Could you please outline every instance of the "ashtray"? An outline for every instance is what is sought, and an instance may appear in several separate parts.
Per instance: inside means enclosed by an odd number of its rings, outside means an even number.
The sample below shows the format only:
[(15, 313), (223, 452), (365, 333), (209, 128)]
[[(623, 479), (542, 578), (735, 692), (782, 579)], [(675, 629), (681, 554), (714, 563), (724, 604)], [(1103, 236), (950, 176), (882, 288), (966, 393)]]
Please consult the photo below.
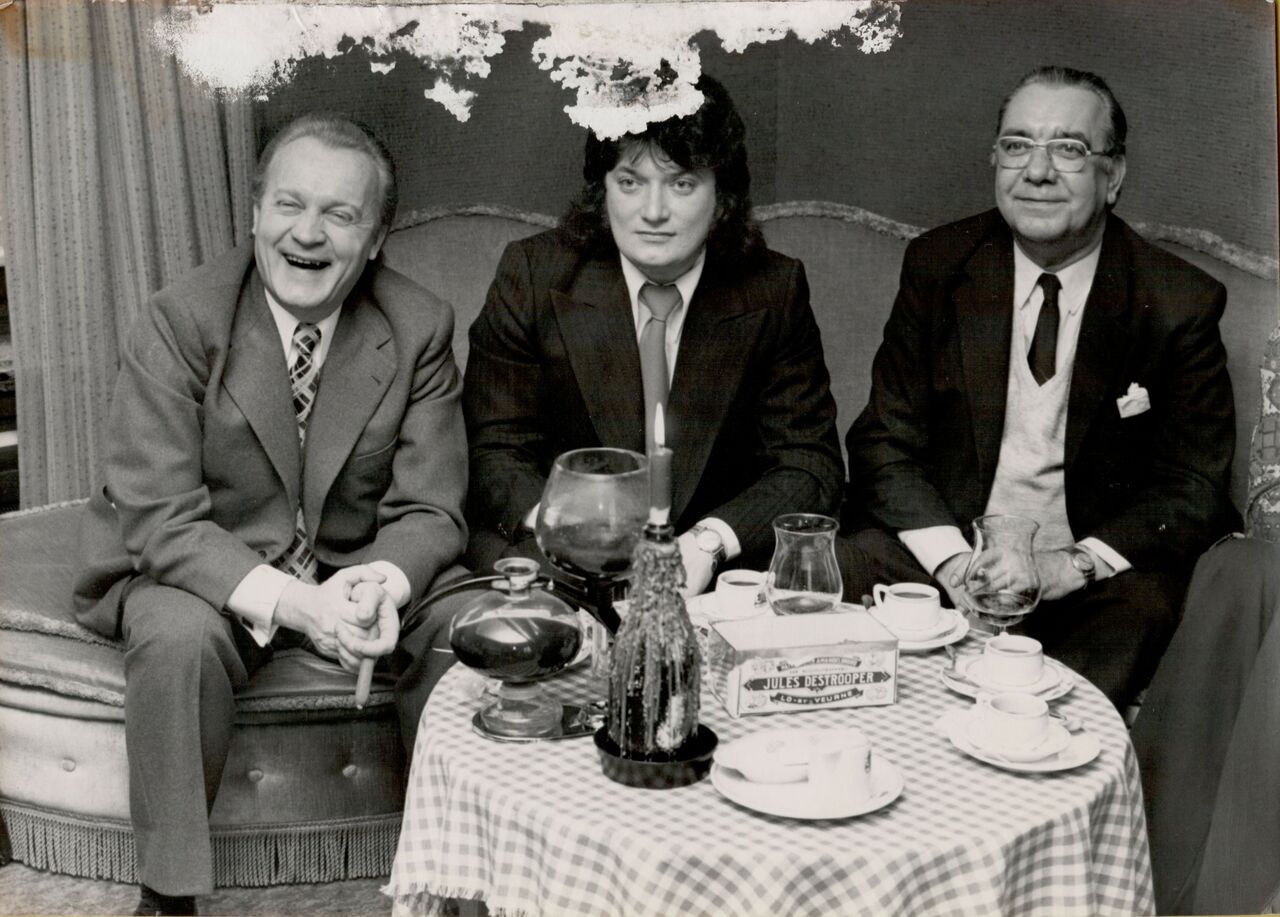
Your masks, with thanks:
[(600, 756), (603, 773), (616, 782), (637, 788), (660, 789), (676, 788), (693, 784), (704, 778), (710, 770), (718, 738), (714, 731), (700, 723), (694, 736), (670, 754), (645, 758), (625, 758), (616, 744), (609, 736), (607, 726), (600, 728), (594, 737)]

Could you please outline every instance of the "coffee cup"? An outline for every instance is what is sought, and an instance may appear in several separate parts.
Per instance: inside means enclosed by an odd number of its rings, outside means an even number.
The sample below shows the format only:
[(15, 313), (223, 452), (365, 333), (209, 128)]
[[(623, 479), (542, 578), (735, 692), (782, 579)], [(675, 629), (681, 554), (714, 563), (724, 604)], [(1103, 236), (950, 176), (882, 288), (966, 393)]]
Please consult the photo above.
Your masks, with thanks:
[(718, 609), (717, 620), (748, 618), (763, 613), (768, 607), (764, 591), (765, 573), (742, 569), (736, 569), (723, 572), (718, 576), (715, 591), (715, 603)]
[(830, 731), (830, 734), (815, 742), (808, 764), (807, 781), (816, 793), (836, 804), (857, 803), (870, 799), (872, 792), (872, 747), (866, 736), (856, 729)]
[(1049, 735), (1050, 725), (1049, 709), (1045, 701), (1032, 694), (1016, 692), (1007, 692), (998, 694), (980, 694), (977, 700), (978, 721), (984, 742), (998, 749), (1007, 749), (1014, 751), (1031, 749), (1045, 742)]
[(911, 583), (899, 583), (886, 586), (879, 584), (874, 586), (872, 592), (876, 606), (881, 610), (884, 622), (887, 626), (905, 631), (928, 631), (938, 626), (941, 615), (940, 595), (936, 588), (927, 584)]
[(983, 661), (984, 673), (989, 681), (997, 684), (1020, 687), (1034, 684), (1042, 678), (1045, 664), (1042, 645), (1035, 639), (1023, 635), (1003, 634), (988, 639), (983, 651)]

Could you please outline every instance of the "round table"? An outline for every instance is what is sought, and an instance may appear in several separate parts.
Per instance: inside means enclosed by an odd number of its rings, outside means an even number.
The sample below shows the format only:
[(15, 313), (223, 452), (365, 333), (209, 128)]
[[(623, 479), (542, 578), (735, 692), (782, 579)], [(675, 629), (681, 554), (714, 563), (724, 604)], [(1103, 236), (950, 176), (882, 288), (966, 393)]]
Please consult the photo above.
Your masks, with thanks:
[[(1079, 720), (1100, 739), (1100, 756), (1076, 770), (1045, 774), (1014, 773), (968, 758), (934, 729), (941, 714), (974, 703), (942, 686), (939, 672), (946, 659), (938, 653), (900, 657), (898, 701), (888, 706), (730, 718), (713, 694), (704, 693), (701, 719), (724, 743), (763, 727), (855, 725), (870, 737), (875, 750), (900, 768), (906, 785), (899, 799), (881, 810), (846, 820), (806, 821), (763, 815), (728, 801), (707, 781), (674, 790), (634, 789), (605, 778), (591, 737), (517, 745), (494, 742), (472, 732), (474, 674), (455, 666), (431, 696), (415, 748), (400, 842), (387, 893), (401, 916), (440, 914), (445, 898), (482, 899), (493, 915), (685, 915), (838, 914), (842, 915), (1147, 914), (1155, 912), (1138, 767), (1126, 729), (1111, 703), (1084, 679), (1052, 707)], [(577, 670), (545, 683), (565, 700), (596, 699), (588, 673)]]

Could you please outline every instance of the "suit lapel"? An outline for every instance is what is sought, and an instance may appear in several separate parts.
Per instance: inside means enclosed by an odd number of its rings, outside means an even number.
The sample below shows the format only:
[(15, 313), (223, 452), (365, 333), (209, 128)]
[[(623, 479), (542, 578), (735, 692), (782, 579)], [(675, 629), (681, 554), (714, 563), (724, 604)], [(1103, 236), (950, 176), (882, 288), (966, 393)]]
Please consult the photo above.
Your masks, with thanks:
[(310, 534), (314, 535), (325, 499), (336, 477), (394, 377), (396, 369), (395, 347), (387, 320), (360, 286), (343, 309), (321, 372), (320, 383), (307, 429), (303, 501), (304, 514)]
[(600, 445), (644, 451), (644, 426), (643, 393), (635, 326), (625, 281), (615, 255), (615, 259), (593, 258), (585, 262), (568, 290), (551, 290), (551, 300), (566, 351)]
[[(980, 479), (986, 484), (992, 479), (999, 456), (1006, 406), (1012, 328), (1013, 270), (1012, 236), (1001, 223), (1001, 231), (992, 232), (975, 251), (966, 265), (966, 273), (952, 295), (961, 345), (961, 356), (971, 412)], [(918, 371), (929, 372), (927, 366)]]
[(292, 505), (298, 500), (301, 458), (287, 366), (278, 330), (270, 314), (261, 282), (254, 270), (242, 293), (232, 328), (228, 364), (223, 380), (224, 387), (240, 409), (280, 477)]
[(749, 289), (730, 285), (709, 257), (685, 318), (668, 405), (667, 443), (673, 450), (672, 519), (678, 519), (693, 496), (701, 480), (715, 442), (739, 392), (747, 364), (746, 356), (754, 351), (766, 304), (752, 302)]
[(1095, 275), (1083, 314), (1072, 372), (1064, 447), (1064, 467), (1071, 468), (1088, 429), (1107, 399), (1107, 393), (1114, 390), (1116, 376), (1123, 371), (1130, 338), (1129, 258), (1119, 229), (1114, 218), (1109, 218)]

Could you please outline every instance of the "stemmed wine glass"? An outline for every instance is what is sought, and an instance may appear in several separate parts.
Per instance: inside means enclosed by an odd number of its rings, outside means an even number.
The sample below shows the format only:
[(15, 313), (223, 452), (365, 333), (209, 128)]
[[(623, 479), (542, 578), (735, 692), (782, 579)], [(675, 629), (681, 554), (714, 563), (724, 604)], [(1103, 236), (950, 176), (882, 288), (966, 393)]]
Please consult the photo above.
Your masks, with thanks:
[(991, 514), (974, 519), (974, 547), (965, 575), (965, 587), (974, 610), (980, 620), (992, 627), (997, 635), (1003, 635), (1008, 628), (1018, 623), (1034, 610), (1040, 599), (1041, 585), (1032, 550), (1034, 536), (1039, 527), (1037, 522), (1026, 517), (1009, 514)]
[(538, 546), (558, 570), (585, 582), (590, 613), (610, 632), (616, 631), (619, 621), (612, 602), (612, 586), (630, 568), (631, 556), (648, 515), (648, 461), (641, 453), (616, 448), (598, 447), (569, 451), (556, 458), (544, 489), (536, 521), (535, 532)]

